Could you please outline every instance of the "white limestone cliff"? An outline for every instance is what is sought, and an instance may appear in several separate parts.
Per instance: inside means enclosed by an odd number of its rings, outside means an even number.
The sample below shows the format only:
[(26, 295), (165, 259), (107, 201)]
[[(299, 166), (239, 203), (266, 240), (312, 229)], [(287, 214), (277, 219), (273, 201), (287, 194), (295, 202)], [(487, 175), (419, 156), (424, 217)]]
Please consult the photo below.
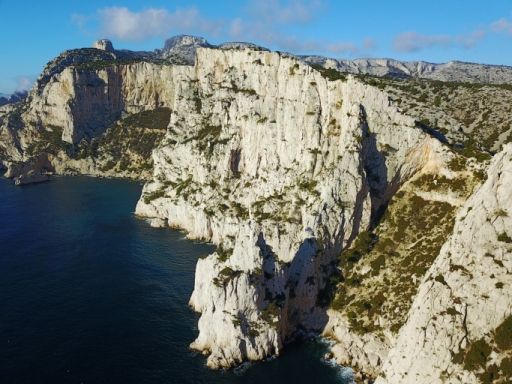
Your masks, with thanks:
[[(195, 67), (179, 85), (170, 106), (173, 112), (167, 136), (162, 146), (154, 151), (154, 180), (146, 185), (136, 209), (138, 215), (167, 219), (169, 225), (186, 229), (190, 238), (211, 241), (219, 245), (217, 253), (197, 262), (195, 290), (189, 303), (202, 314), (199, 324), (199, 337), (190, 347), (209, 353), (208, 366), (213, 368), (228, 367), (247, 359), (259, 359), (279, 352), (283, 342), (299, 329), (321, 330), (327, 322), (325, 309), (317, 305), (328, 275), (335, 273), (337, 255), (360, 231), (368, 228), (372, 215), (402, 183), (420, 169), (439, 166), (443, 161), (443, 147), (415, 126), (414, 120), (401, 114), (384, 93), (355, 79), (331, 82), (295, 59), (275, 53), (246, 50), (220, 50), (198, 49)], [(385, 157), (382, 149), (387, 147), (389, 154)]]

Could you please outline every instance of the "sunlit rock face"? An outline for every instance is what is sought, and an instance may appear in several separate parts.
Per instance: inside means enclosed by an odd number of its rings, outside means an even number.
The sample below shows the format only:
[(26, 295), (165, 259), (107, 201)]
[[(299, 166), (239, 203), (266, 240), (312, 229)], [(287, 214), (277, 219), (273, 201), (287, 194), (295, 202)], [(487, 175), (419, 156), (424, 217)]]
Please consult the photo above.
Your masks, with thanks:
[[(169, 225), (186, 229), (190, 238), (212, 241), (220, 246), (218, 252), (198, 262), (195, 287), (190, 303), (202, 316), (199, 322), (200, 334), (191, 347), (209, 354), (208, 365), (213, 368), (228, 367), (247, 359), (260, 359), (271, 354), (278, 354), (283, 342), (299, 329), (321, 330), (329, 320), (321, 303), (327, 277), (335, 271), (337, 256), (360, 231), (368, 228), (373, 216), (405, 180), (424, 167), (436, 167), (443, 157), (442, 145), (415, 127), (414, 120), (401, 114), (384, 92), (351, 78), (346, 81), (329, 81), (293, 57), (246, 48), (236, 50), (198, 49), (195, 68), (181, 74), (169, 107), (174, 111), (166, 138), (153, 155), (155, 164), (154, 179), (146, 185), (136, 211), (139, 215), (167, 219)], [(382, 150), (391, 147), (397, 149), (385, 157)]]
[(107, 39), (101, 39), (96, 41), (95, 41), (92, 46), (94, 48), (106, 51), (110, 51), (112, 52), (115, 50), (111, 41)]

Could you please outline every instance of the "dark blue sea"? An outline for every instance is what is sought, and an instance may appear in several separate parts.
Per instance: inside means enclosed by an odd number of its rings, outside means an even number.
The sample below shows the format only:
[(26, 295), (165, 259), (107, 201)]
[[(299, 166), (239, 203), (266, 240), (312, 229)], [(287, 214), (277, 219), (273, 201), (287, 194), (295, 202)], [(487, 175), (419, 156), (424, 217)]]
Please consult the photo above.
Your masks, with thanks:
[(277, 383), (348, 383), (347, 371), (324, 362), (322, 358), (328, 346), (319, 339), (294, 343), (286, 347), (280, 357), (257, 363), (247, 363), (236, 369), (227, 371), (211, 371), (206, 368), (204, 357), (189, 351), (188, 346), (196, 338), (198, 315), (187, 306), (193, 287), (196, 261), (202, 254), (213, 252), (214, 246), (186, 241), (182, 232), (169, 229), (152, 229), (145, 220), (136, 217), (133, 212), (142, 188), (141, 182), (80, 177), (71, 178), (61, 177), (42, 184), (14, 187), (12, 180), (0, 179), (0, 383), (224, 383), (228, 384)]

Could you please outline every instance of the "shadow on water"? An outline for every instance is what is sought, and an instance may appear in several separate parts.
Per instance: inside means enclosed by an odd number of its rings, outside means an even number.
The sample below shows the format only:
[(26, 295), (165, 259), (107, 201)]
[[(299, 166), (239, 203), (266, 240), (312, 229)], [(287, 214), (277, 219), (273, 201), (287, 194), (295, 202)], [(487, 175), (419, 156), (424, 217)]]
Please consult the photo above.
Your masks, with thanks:
[(14, 187), (11, 180), (0, 179), (0, 242), (2, 246), (0, 257), (0, 375), (4, 382), (29, 383), (69, 382), (100, 383), (257, 383), (263, 382), (300, 384), (313, 382), (336, 383), (348, 382), (341, 375), (339, 368), (332, 367), (321, 360), (328, 346), (319, 340), (311, 340), (286, 346), (279, 358), (257, 363), (251, 363), (227, 372), (212, 372), (205, 367), (206, 358), (189, 352), (188, 345), (197, 336), (197, 315), (187, 305), (193, 289), (195, 266), (200, 255), (214, 251), (212, 245), (183, 241), (184, 234), (175, 230), (150, 228), (147, 222), (134, 216), (133, 211), (142, 189), (140, 182), (79, 177), (74, 178), (58, 177), (50, 182), (31, 186)]

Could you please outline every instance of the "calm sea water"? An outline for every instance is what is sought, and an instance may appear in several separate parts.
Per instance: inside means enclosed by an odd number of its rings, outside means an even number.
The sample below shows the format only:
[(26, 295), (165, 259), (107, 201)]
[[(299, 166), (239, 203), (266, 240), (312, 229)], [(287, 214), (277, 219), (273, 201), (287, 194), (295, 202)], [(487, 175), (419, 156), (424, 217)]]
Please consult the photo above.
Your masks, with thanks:
[(279, 358), (257, 363), (247, 363), (234, 370), (212, 372), (205, 367), (206, 358), (189, 351), (188, 345), (197, 335), (197, 315), (187, 305), (193, 287), (195, 264), (201, 254), (212, 252), (214, 248), (210, 245), (185, 241), (183, 233), (174, 230), (150, 228), (147, 222), (134, 216), (133, 211), (142, 188), (142, 183), (122, 180), (108, 180), (85, 177), (67, 178), (62, 177), (42, 184), (14, 188), (12, 180), (0, 179), (0, 383), (244, 383), (349, 383), (350, 373), (338, 367), (332, 367), (321, 359), (327, 348), (319, 339), (287, 346)]

